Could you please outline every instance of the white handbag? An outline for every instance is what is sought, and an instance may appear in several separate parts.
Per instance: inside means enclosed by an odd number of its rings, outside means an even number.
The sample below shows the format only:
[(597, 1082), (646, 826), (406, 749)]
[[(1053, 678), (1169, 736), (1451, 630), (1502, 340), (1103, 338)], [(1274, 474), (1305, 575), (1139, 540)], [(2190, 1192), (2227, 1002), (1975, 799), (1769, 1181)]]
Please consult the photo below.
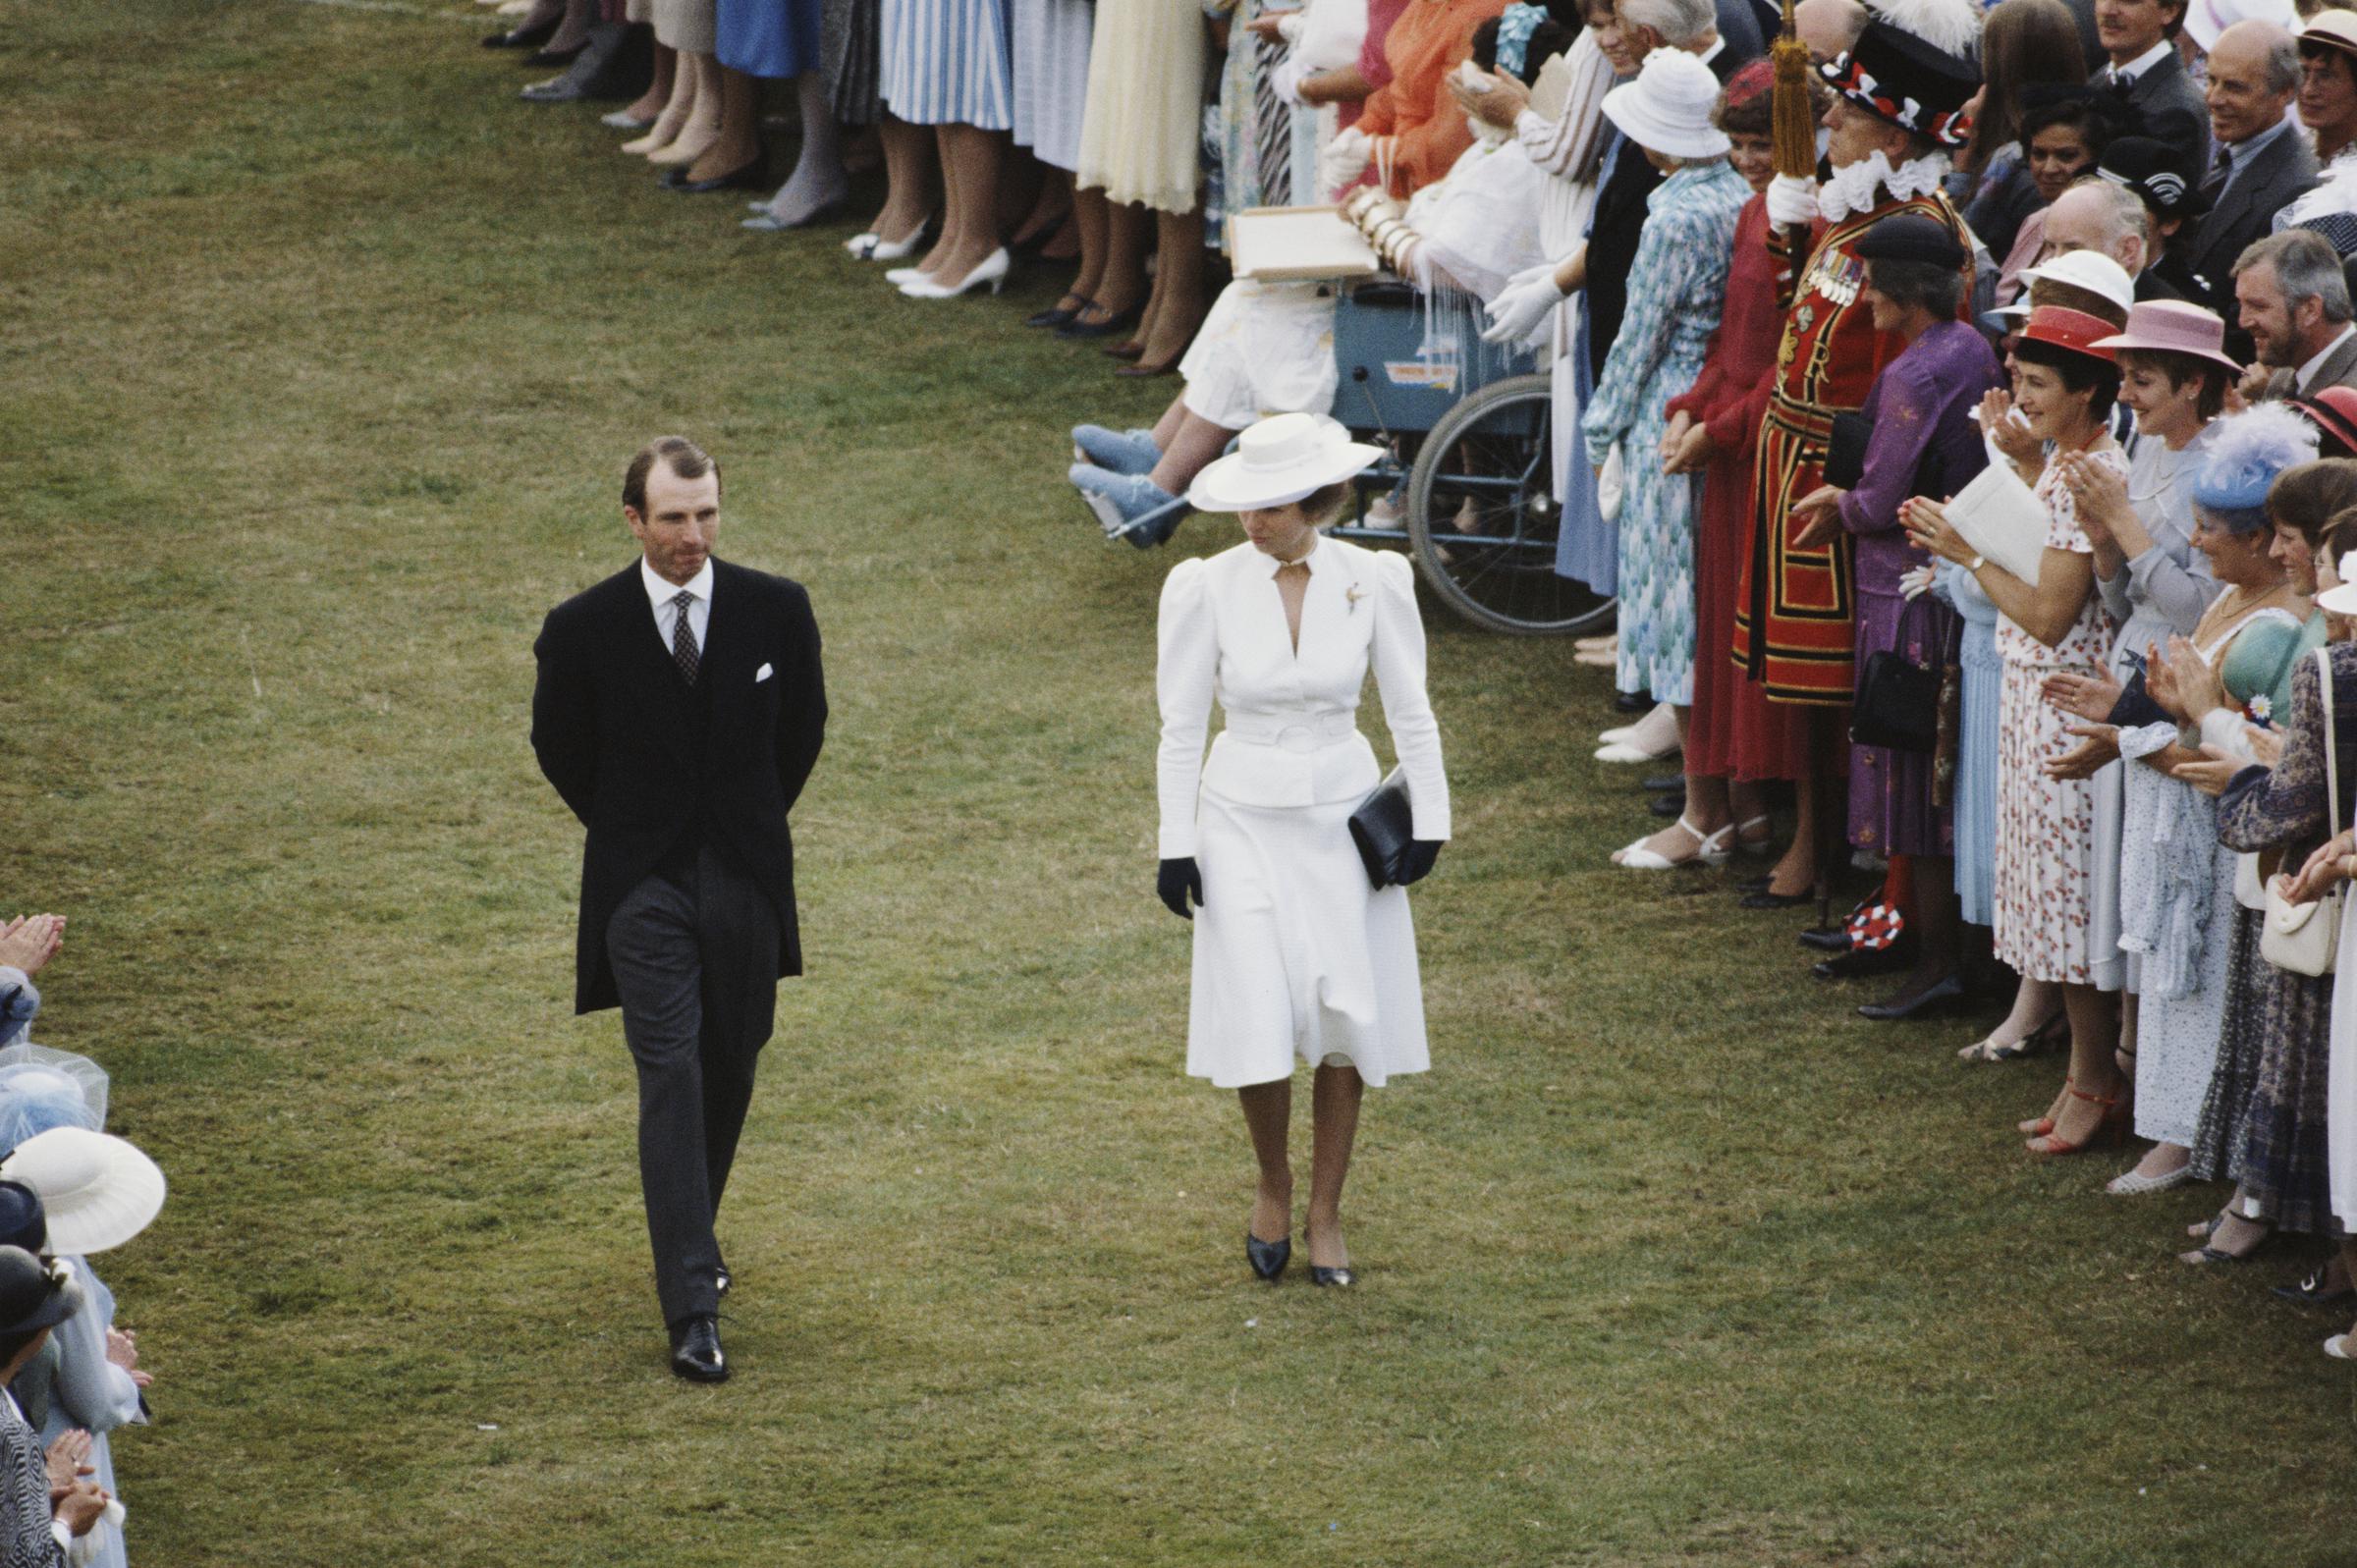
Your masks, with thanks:
[(1617, 522), (1620, 512), (1625, 492), (1625, 460), (1622, 443), (1616, 443), (1609, 451), (1598, 475), (1597, 494), (1599, 516), (1606, 522)]
[[(2343, 910), (2343, 890), (2339, 887), (2313, 902), (2293, 903), (2286, 899), (2273, 879), (2266, 890), (2267, 904), (2261, 953), (2268, 962), (2288, 972), (2319, 978), (2333, 972)], [(2332, 674), (2327, 650), (2317, 650), (2325, 724), (2324, 739), (2328, 778), (2328, 818), (2331, 836), (2339, 835), (2336, 743)]]

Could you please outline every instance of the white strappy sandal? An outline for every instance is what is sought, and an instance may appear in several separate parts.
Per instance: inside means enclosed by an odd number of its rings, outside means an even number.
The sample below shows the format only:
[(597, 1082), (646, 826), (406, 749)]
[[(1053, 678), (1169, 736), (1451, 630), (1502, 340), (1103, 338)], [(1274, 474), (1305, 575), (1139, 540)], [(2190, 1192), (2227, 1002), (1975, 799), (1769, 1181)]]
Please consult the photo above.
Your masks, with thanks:
[(1731, 825), (1706, 837), (1681, 814), (1675, 825), (1696, 840), (1697, 848), (1690, 857), (1673, 860), (1644, 846), (1652, 835), (1640, 838), (1613, 855), (1613, 861), (1623, 868), (1648, 871), (1663, 871), (1688, 866), (1719, 866), (1725, 864), (1731, 852), (1729, 844), (1736, 829)]

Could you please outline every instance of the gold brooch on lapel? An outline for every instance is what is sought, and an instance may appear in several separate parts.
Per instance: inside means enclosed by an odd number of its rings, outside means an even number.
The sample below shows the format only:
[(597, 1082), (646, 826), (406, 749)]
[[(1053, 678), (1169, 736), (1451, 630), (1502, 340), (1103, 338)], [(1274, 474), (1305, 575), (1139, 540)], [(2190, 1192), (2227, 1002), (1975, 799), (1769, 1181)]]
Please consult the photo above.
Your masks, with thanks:
[(1345, 591), (1345, 596), (1350, 612), (1354, 614), (1358, 603), (1365, 596), (1358, 583), (1352, 582)]

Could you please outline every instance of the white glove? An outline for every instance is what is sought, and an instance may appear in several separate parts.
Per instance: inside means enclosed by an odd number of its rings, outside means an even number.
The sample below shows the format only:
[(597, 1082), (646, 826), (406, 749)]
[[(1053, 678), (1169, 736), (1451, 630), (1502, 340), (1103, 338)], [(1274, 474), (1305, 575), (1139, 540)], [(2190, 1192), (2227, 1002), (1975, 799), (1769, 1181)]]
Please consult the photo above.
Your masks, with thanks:
[(1765, 193), (1766, 210), (1771, 223), (1778, 227), (1811, 225), (1820, 216), (1818, 186), (1815, 181), (1781, 175), (1773, 179)]
[(1301, 83), (1311, 72), (1308, 62), (1296, 52), (1290, 52), (1269, 74), (1269, 80), (1274, 93), (1280, 101), (1293, 108), (1309, 108), (1300, 95)]
[(1484, 341), (1500, 344), (1521, 344), (1530, 338), (1566, 296), (1555, 281), (1556, 264), (1548, 263), (1519, 272), (1485, 307), (1493, 322), (1482, 334)]
[(1902, 598), (1911, 601), (1920, 597), (1932, 587), (1936, 571), (1935, 565), (1927, 564), (1913, 568), (1902, 574), (1898, 583)]
[(1330, 194), (1338, 193), (1363, 174), (1372, 155), (1372, 140), (1363, 131), (1353, 126), (1338, 134), (1320, 156), (1318, 173), (1322, 188)]

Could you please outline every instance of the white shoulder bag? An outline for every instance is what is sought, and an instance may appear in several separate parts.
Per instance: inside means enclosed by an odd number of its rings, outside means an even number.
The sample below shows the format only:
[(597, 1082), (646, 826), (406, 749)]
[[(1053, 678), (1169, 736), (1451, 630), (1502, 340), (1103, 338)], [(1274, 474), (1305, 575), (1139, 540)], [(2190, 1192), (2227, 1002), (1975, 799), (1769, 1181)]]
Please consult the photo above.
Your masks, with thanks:
[[(2294, 903), (2287, 900), (2273, 878), (2266, 889), (2266, 911), (2261, 953), (2269, 963), (2291, 973), (2319, 977), (2333, 973), (2343, 908), (2343, 890), (2339, 887), (2314, 902)], [(2328, 819), (2331, 835), (2337, 838), (2340, 828), (2338, 817), (2337, 752), (2332, 671), (2326, 648), (2316, 650), (2325, 722), (2324, 737), (2328, 779)]]

